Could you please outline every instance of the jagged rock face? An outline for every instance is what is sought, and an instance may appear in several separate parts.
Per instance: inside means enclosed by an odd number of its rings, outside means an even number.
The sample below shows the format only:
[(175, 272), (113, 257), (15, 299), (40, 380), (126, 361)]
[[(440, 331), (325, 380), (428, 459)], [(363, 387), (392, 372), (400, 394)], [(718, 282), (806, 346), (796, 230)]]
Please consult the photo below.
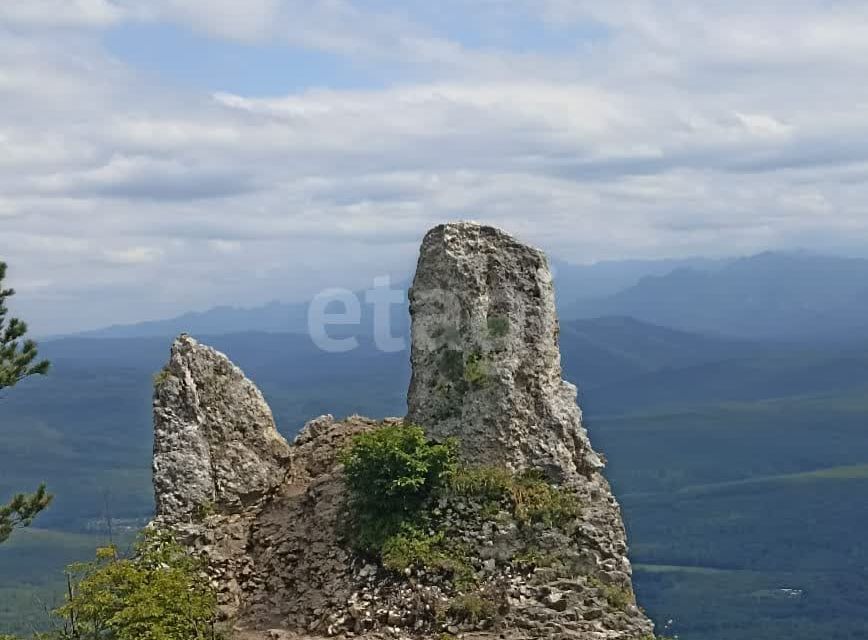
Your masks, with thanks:
[[(470, 224), (438, 226), (425, 237), (411, 299), (413, 318), (413, 371), (408, 420), (421, 424), (434, 438), (458, 437), (465, 464), (544, 470), (577, 499), (582, 508), (561, 525), (521, 524), (512, 514), (476, 499), (443, 494), (436, 505), (437, 528), (463, 548), (479, 589), (471, 594), (434, 568), (414, 566), (399, 574), (353, 551), (348, 540), (348, 497), (340, 455), (354, 436), (384, 423), (355, 416), (339, 421), (326, 415), (309, 422), (290, 446), (278, 435), (269, 409), (253, 383), (222, 354), (181, 335), (155, 388), (154, 482), (160, 526), (170, 526), (191, 552), (205, 558), (223, 615), (235, 640), (304, 639), (324, 636), (421, 640), (456, 635), (463, 640), (521, 640), (552, 638), (567, 640), (648, 640), (654, 628), (635, 603), (621, 513), (582, 426), (573, 386), (562, 380), (551, 278), (544, 255), (493, 228)], [(496, 603), (497, 613), (469, 621), (451, 610), (462, 597), (482, 594)], [(532, 551), (552, 561), (531, 566), (519, 559)]]
[(465, 460), (505, 464), (515, 469), (542, 469), (557, 481), (574, 482), (602, 466), (583, 429), (574, 386), (562, 379), (558, 335), (559, 329), (551, 274), (545, 254), (494, 228), (465, 222), (435, 227), (424, 238), (410, 296), (413, 371), (408, 400), (408, 419), (422, 426), (434, 437), (459, 436)]
[(271, 411), (260, 392), (226, 356), (183, 334), (173, 344), (169, 363), (158, 376), (154, 398), (154, 443), (153, 476), (157, 515), (167, 522), (188, 520), (197, 514), (214, 510), (225, 512), (236, 511), (256, 501), (283, 481), (291, 448), (276, 429)]
[(308, 422), (290, 447), (291, 455), (283, 482), (264, 500), (235, 513), (214, 512), (189, 522), (175, 523), (173, 528), (179, 539), (197, 554), (206, 557), (223, 616), (241, 628), (258, 629), (278, 628), (304, 630), (330, 613), (341, 609), (358, 585), (353, 579), (353, 568), (361, 563), (341, 542), (345, 513), (346, 494), (338, 456), (354, 435), (376, 427), (382, 422), (354, 416), (338, 422), (328, 414)]

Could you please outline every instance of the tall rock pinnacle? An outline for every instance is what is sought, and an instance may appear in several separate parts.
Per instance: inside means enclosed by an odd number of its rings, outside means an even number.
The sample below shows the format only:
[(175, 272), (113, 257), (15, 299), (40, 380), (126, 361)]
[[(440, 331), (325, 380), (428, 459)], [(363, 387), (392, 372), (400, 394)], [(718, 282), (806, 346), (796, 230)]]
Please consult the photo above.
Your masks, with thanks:
[(557, 481), (574, 482), (603, 466), (599, 456), (593, 451), (581, 422), (581, 413), (576, 403), (576, 387), (562, 379), (558, 335), (559, 331), (551, 272), (545, 255), (495, 228), (471, 223), (452, 223), (433, 228), (423, 240), (415, 278), (410, 294), (413, 372), (408, 399), (410, 421), (421, 425), (435, 438), (459, 436), (465, 460), (505, 464), (515, 469), (540, 468)]
[(200, 512), (218, 508), (224, 511), (236, 510), (256, 500), (282, 482), (291, 448), (276, 429), (271, 411), (260, 392), (226, 356), (184, 334), (173, 344), (169, 362), (159, 377), (155, 387), (154, 406), (155, 427), (153, 473), (157, 515), (170, 522), (188, 519)]

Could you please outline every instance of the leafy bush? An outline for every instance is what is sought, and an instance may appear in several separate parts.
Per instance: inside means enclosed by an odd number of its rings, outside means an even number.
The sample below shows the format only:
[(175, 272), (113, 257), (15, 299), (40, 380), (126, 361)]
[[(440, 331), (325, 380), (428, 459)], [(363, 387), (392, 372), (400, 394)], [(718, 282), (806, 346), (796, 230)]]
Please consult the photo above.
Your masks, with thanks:
[(98, 549), (96, 561), (70, 566), (71, 597), (56, 613), (65, 620), (64, 630), (55, 637), (59, 640), (203, 640), (215, 638), (216, 597), (201, 574), (201, 564), (187, 554), (168, 534), (151, 531), (143, 536), (136, 548), (136, 556), (131, 559), (119, 558), (115, 547)]
[(442, 556), (438, 548), (442, 543), (444, 536), (440, 533), (430, 536), (414, 530), (408, 529), (392, 536), (385, 541), (382, 548), (382, 558), (383, 566), (395, 572), (401, 572), (410, 567), (418, 565), (429, 566), (434, 563), (438, 563)]
[(367, 551), (379, 551), (390, 536), (397, 534), (405, 523), (415, 524), (436, 491), (445, 484), (447, 478), (457, 467), (457, 444), (453, 439), (441, 444), (428, 442), (421, 427), (413, 425), (388, 425), (356, 436), (342, 457), (355, 520), (357, 547)]

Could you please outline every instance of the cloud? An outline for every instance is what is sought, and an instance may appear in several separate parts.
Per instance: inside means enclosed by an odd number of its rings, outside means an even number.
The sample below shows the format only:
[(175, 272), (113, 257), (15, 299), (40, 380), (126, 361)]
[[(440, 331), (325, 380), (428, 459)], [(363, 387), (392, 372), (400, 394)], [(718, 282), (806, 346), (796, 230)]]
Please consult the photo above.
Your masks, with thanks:
[[(247, 3), (191, 0), (33, 0), (0, 5), (0, 121), (0, 255), (11, 264), (22, 313), (38, 331), (57, 331), (165, 315), (226, 301), (250, 305), (276, 298), (300, 299), (326, 286), (363, 287), (378, 273), (406, 269), (426, 228), (444, 220), (468, 218), (499, 224), (569, 260), (736, 254), (801, 244), (851, 250), (868, 224), (868, 91), (863, 82), (868, 56), (868, 11), (859, 2), (775, 1), (736, 8), (732, 3), (626, 0), (622, 4), (567, 0), (465, 3), (445, 0), (440, 12), (425, 2), (251, 0)], [(316, 88), (250, 95), (214, 80), (214, 92), (185, 87), (136, 68), (104, 47), (102, 35), (134, 22), (192, 30), (268, 55), (272, 48), (324, 52), (379, 79), (369, 87), (343, 88), (324, 75)]]
[(189, 25), (199, 30), (218, 36), (247, 41), (253, 41), (269, 38), (273, 34), (276, 20), (282, 9), (280, 0), (246, 0), (242, 3), (231, 0), (135, 0), (127, 3), (127, 14), (140, 19), (178, 21)]
[(11, 0), (0, 4), (0, 23), (20, 27), (67, 27), (101, 28), (116, 23), (124, 17), (120, 7), (109, 0)]
[(151, 247), (132, 247), (130, 248), (118, 250), (114, 249), (104, 250), (102, 254), (103, 259), (110, 264), (119, 265), (136, 265), (153, 263), (158, 260), (164, 255), (162, 249)]
[(252, 177), (242, 170), (187, 163), (179, 161), (137, 156), (114, 156), (104, 165), (83, 171), (55, 174), (35, 181), (37, 191), (50, 195), (59, 194), (78, 197), (98, 196), (132, 199), (146, 199), (160, 201), (189, 201), (199, 199), (209, 199), (237, 195), (252, 191), (256, 188)]
[(207, 245), (215, 252), (219, 254), (235, 254), (241, 251), (242, 245), (239, 241), (235, 241), (219, 239), (209, 240)]

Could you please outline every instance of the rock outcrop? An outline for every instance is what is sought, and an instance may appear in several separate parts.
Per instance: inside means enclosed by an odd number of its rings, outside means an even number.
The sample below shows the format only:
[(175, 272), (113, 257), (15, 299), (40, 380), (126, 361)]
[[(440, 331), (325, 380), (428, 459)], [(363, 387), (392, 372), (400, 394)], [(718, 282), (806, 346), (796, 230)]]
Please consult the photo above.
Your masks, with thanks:
[(541, 471), (551, 486), (581, 506), (559, 519), (527, 520), (511, 510), (509, 501), (456, 492), (442, 494), (432, 508), (430, 524), (460, 547), (465, 581), (454, 580), (455, 571), (415, 564), (399, 572), (354, 551), (348, 540), (347, 490), (339, 457), (355, 435), (386, 425), (401, 426), (405, 419), (374, 420), (323, 416), (308, 423), (290, 446), (279, 436), (260, 392), (224, 356), (183, 335), (173, 346), (171, 361), (156, 383), (154, 480), (158, 509), (157, 526), (171, 527), (192, 552), (204, 557), (226, 622), (236, 640), (325, 637), (522, 639), (649, 640), (653, 627), (635, 604), (624, 529), (619, 508), (601, 471), (602, 460), (591, 448), (575, 402), (576, 388), (562, 380), (551, 276), (543, 254), (490, 227), (462, 223), (438, 227), (426, 235), (411, 296), (413, 320), (413, 372), (407, 420), (422, 425), (431, 439), (457, 438), (465, 466), (492, 465), (507, 472)]
[(155, 427), (153, 473), (157, 515), (167, 522), (183, 521), (210, 511), (237, 511), (259, 500), (283, 481), (291, 451), (288, 444), (277, 430), (270, 409), (259, 390), (226, 356), (183, 334), (174, 342), (169, 362), (159, 375), (155, 387), (154, 410)]
[(415, 279), (409, 296), (412, 321), (412, 379), (408, 399), (410, 421), (423, 426), (433, 437), (459, 436), (465, 458), (470, 461), (488, 460), (518, 469), (541, 469), (558, 482), (576, 482), (591, 475), (604, 465), (590, 446), (576, 401), (576, 387), (562, 379), (558, 338), (559, 332), (551, 272), (545, 255), (495, 228), (469, 223), (441, 225), (430, 231), (423, 241)]

